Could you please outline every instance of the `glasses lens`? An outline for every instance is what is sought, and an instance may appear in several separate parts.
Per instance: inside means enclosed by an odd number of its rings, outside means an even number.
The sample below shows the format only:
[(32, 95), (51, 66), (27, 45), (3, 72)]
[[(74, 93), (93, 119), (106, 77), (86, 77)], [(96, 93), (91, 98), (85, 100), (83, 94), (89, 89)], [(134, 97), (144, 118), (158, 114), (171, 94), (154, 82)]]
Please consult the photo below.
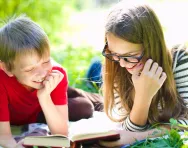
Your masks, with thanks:
[(112, 56), (114, 61), (119, 61), (119, 57), (115, 55), (113, 56)]
[(125, 61), (132, 63), (139, 63), (139, 60), (135, 58), (131, 57), (124, 58)]

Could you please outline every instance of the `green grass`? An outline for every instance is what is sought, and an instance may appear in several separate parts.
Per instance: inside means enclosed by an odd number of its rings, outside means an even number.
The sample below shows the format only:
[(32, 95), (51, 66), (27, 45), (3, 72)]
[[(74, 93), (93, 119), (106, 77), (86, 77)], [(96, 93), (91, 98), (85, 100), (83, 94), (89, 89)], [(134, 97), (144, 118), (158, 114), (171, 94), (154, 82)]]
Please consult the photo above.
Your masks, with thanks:
[[(171, 118), (170, 121), (171, 129), (170, 131), (166, 130), (165, 131), (166, 134), (162, 135), (160, 135), (162, 136), (153, 140), (147, 138), (146, 140), (140, 141), (136, 141), (132, 146), (131, 144), (130, 148), (188, 148), (188, 145), (185, 145), (184, 142), (187, 141), (188, 141), (188, 132), (186, 131), (184, 131), (184, 135), (183, 139), (179, 133), (180, 130), (176, 127), (183, 127), (188, 129), (188, 126), (183, 125), (179, 124), (178, 124), (177, 120)], [(164, 129), (157, 128), (160, 129), (158, 130), (164, 131)]]

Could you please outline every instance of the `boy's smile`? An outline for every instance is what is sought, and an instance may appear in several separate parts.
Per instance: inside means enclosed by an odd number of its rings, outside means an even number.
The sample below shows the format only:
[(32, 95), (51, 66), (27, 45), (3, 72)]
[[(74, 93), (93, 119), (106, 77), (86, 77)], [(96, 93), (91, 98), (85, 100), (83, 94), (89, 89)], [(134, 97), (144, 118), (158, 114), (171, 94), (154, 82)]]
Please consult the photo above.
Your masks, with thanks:
[(52, 68), (52, 66), (49, 54), (41, 58), (33, 51), (33, 52), (25, 54), (19, 55), (18, 58), (16, 58), (13, 70), (12, 69), (12, 74), (16, 77), (19, 82), (25, 86), (28, 90), (39, 89), (43, 87), (43, 83), (42, 83), (46, 77), (50, 72)]

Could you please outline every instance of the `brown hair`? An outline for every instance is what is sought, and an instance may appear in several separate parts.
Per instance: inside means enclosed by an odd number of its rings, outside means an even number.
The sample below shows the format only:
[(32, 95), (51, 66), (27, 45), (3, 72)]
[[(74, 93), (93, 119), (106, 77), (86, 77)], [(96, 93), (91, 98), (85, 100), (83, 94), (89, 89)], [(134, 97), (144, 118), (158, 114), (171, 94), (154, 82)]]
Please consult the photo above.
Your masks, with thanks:
[[(145, 5), (135, 5), (128, 8), (125, 3), (121, 2), (115, 6), (108, 15), (107, 20), (105, 27), (106, 34), (111, 33), (117, 37), (129, 42), (138, 44), (142, 44), (144, 48), (145, 58), (151, 58), (161, 66), (163, 70), (167, 75), (167, 79), (166, 80), (161, 88), (153, 98), (150, 107), (149, 112), (148, 119), (150, 123), (159, 122), (168, 122), (170, 118), (178, 118), (182, 114), (186, 112), (186, 106), (183, 100), (177, 92), (174, 78), (172, 70), (172, 56), (169, 50), (167, 50), (161, 25), (155, 13), (149, 6)], [(119, 63), (116, 63), (105, 58), (104, 73), (103, 77), (104, 79), (103, 87), (105, 100), (105, 111), (110, 118), (115, 121), (122, 121), (127, 117), (125, 116), (119, 119), (115, 119), (112, 114), (113, 108), (115, 103), (114, 99), (114, 89), (119, 94), (121, 101), (122, 106), (129, 112), (131, 111), (133, 104), (134, 91), (134, 87), (132, 83), (131, 76), (125, 69), (120, 67)], [(161, 109), (158, 108), (160, 105)], [(113, 85), (116, 84), (116, 86)]]
[(0, 27), (0, 60), (6, 64), (7, 70), (11, 71), (14, 67), (14, 62), (16, 58), (19, 58), (19, 55), (33, 52), (33, 51), (37, 53), (40, 57), (45, 56), (45, 55), (50, 53), (50, 50), (48, 38), (46, 34), (41, 27), (34, 22), (29, 18), (23, 15), (19, 16), (20, 17), (10, 19), (1, 29)]

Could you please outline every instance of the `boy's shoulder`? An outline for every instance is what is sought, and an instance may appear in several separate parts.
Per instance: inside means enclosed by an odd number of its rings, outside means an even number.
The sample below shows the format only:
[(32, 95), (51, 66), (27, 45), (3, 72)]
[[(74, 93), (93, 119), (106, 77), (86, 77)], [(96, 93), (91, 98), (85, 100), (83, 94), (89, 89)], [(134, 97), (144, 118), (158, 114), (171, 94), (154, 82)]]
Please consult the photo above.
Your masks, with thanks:
[(4, 79), (8, 78), (7, 74), (0, 68), (0, 79)]
[(67, 73), (65, 68), (61, 66), (55, 65), (53, 65), (52, 69), (55, 70), (57, 70), (64, 74), (66, 74)]
[(53, 67), (51, 68), (54, 70), (59, 70), (61, 72), (66, 73), (66, 69), (61, 65), (58, 63), (52, 58), (51, 57), (51, 62)]

